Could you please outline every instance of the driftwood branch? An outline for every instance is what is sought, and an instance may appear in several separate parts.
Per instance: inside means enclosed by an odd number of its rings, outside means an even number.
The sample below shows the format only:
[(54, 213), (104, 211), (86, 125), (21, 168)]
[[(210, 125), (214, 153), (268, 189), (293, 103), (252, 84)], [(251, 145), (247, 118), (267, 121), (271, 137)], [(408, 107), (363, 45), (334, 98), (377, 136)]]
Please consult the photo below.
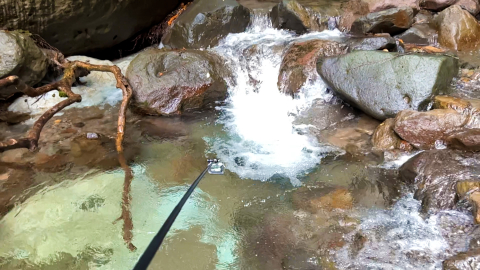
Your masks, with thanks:
[(37, 149), (41, 131), (45, 125), (57, 112), (74, 103), (81, 102), (82, 97), (72, 91), (72, 85), (81, 77), (88, 75), (90, 71), (110, 72), (114, 74), (117, 82), (117, 88), (122, 89), (123, 97), (118, 118), (116, 145), (119, 162), (125, 174), (124, 186), (122, 200), (122, 213), (119, 219), (123, 219), (123, 237), (125, 242), (130, 250), (133, 251), (137, 248), (132, 244), (133, 232), (133, 223), (130, 208), (130, 188), (133, 177), (133, 173), (124, 156), (123, 143), (125, 132), (127, 108), (132, 95), (132, 88), (117, 66), (100, 65), (96, 65), (78, 61), (69, 62), (67, 61), (62, 64), (58, 63), (64, 70), (64, 75), (62, 79), (56, 82), (37, 88), (33, 88), (25, 84), (15, 76), (10, 76), (0, 80), (0, 89), (6, 87), (14, 87), (15, 91), (33, 97), (39, 96), (53, 90), (58, 90), (64, 92), (68, 98), (60, 102), (48, 110), (37, 120), (24, 138), (20, 139), (10, 139), (4, 142), (0, 142), (0, 152), (12, 149), (23, 148), (27, 148), (33, 151)]

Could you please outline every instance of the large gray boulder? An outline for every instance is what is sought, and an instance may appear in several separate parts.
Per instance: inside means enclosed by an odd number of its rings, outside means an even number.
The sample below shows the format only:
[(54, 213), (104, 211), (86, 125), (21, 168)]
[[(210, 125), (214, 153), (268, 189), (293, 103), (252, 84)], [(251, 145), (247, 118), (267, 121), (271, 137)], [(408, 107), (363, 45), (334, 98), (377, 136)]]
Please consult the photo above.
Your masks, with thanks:
[(143, 113), (153, 115), (173, 115), (191, 111), (195, 111), (213, 108), (217, 102), (225, 100), (227, 93), (227, 80), (231, 74), (224, 65), (224, 59), (211, 52), (196, 50), (187, 50), (169, 51), (162, 49), (149, 49), (139, 54), (130, 64), (127, 70), (127, 78), (133, 89), (133, 106)]
[(13, 1), (0, 1), (0, 28), (7, 29), (19, 29), (26, 30), (40, 35), (49, 43), (67, 55), (82, 54), (112, 47), (134, 36), (139, 32), (161, 22), (166, 16), (179, 6), (182, 1), (178, 0), (85, 0), (52, 0), (48, 1), (32, 0), (17, 0)]
[[(22, 81), (31, 86), (32, 86), (39, 82), (45, 75), (47, 71), (47, 59), (41, 50), (29, 36), (18, 32), (0, 31), (0, 78), (2, 78), (13, 75), (18, 76)], [(5, 88), (0, 90), (0, 99), (7, 98), (15, 93), (15, 89)]]
[(231, 33), (237, 33), (244, 32), (250, 23), (250, 11), (233, 0), (195, 0), (176, 20), (167, 30), (162, 39), (162, 43), (167, 47), (172, 48), (205, 48), (217, 45), (220, 39)]
[(446, 91), (452, 79), (458, 72), (457, 59), (447, 56), (425, 55), (403, 55), (378, 51), (356, 51), (346, 55), (327, 58), (317, 63), (317, 70), (328, 86), (347, 101), (375, 118), (381, 120), (394, 117), (399, 112), (407, 109), (418, 110), (426, 107), (432, 96)]

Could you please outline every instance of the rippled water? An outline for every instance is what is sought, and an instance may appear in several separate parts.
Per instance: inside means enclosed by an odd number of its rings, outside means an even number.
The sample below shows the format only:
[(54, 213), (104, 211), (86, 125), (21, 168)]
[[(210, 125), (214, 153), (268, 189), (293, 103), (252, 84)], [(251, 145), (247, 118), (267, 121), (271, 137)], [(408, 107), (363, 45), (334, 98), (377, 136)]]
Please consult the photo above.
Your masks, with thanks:
[[(252, 27), (245, 33), (231, 34), (212, 50), (224, 56), (236, 75), (229, 85), (229, 98), (224, 106), (217, 108), (216, 114), (197, 115), (191, 119), (179, 118), (180, 128), (168, 136), (157, 138), (134, 122), (132, 128), (142, 130), (135, 146), (139, 148), (132, 164), (135, 176), (132, 185), (133, 244), (138, 248), (134, 253), (128, 250), (122, 238), (122, 221), (114, 222), (120, 215), (124, 176), (122, 170), (79, 169), (76, 165), (57, 173), (33, 172), (31, 176), (38, 185), (25, 201), (19, 200), (16, 206), (0, 220), (0, 269), (131, 269), (141, 254), (190, 184), (205, 167), (207, 157), (219, 157), (227, 164), (227, 173), (222, 176), (207, 175), (184, 208), (151, 265), (151, 269), (430, 269), (440, 269), (441, 263), (448, 255), (464, 250), (470, 240), (467, 229), (472, 222), (470, 215), (452, 211), (430, 216), (419, 214), (420, 203), (407, 193), (403, 193), (394, 170), (405, 158), (382, 164), (365, 158), (358, 160), (337, 154), (338, 149), (319, 143), (304, 126), (295, 124), (295, 119), (315, 102), (329, 102), (332, 97), (317, 74), (313, 74), (296, 99), (280, 94), (276, 85), (282, 55), (292, 42), (311, 39), (339, 39), (341, 34), (337, 31), (314, 33), (298, 37), (289, 32), (271, 29), (264, 17), (255, 17)], [(350, 192), (354, 202), (353, 207), (337, 211), (311, 210), (307, 203), (340, 188)], [(173, 120), (167, 126), (175, 126)], [(362, 239), (360, 247), (356, 239)]]

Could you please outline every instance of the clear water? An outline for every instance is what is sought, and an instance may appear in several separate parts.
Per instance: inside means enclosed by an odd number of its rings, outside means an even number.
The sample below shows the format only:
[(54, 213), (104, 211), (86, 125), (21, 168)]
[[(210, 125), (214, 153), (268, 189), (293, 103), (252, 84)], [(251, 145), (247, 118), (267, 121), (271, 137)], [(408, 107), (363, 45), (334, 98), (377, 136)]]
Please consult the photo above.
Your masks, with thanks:
[[(255, 17), (252, 27), (244, 33), (228, 35), (214, 51), (224, 56), (236, 75), (229, 85), (229, 98), (225, 106), (219, 107), (216, 114), (199, 115), (192, 119), (180, 118), (182, 133), (171, 138), (157, 139), (135, 122), (132, 128), (143, 131), (136, 139), (137, 153), (132, 164), (135, 175), (132, 185), (133, 242), (138, 251), (130, 252), (122, 240), (122, 221), (114, 222), (120, 215), (124, 174), (118, 169), (108, 171), (92, 168), (88, 169), (75, 165), (58, 172), (27, 171), (35, 184), (28, 189), (33, 191), (24, 201), (18, 193), (16, 206), (0, 220), (0, 269), (131, 269), (151, 239), (190, 184), (204, 168), (207, 157), (219, 157), (227, 164), (227, 173), (222, 176), (209, 175), (202, 182), (184, 208), (150, 267), (154, 269), (289, 269), (440, 269), (441, 263), (448, 255), (466, 249), (470, 240), (464, 228), (472, 223), (471, 216), (454, 211), (426, 217), (419, 214), (419, 203), (409, 195), (399, 199), (387, 193), (386, 189), (398, 191), (386, 173), (372, 173), (371, 169), (396, 168), (403, 160), (382, 164), (374, 164), (367, 160), (353, 161), (340, 155), (333, 159), (325, 155), (339, 150), (329, 146), (320, 144), (305, 126), (295, 124), (295, 118), (316, 102), (328, 102), (332, 98), (318, 76), (313, 74), (296, 99), (279, 94), (277, 81), (282, 54), (292, 42), (314, 38), (337, 39), (341, 36), (337, 31), (314, 33), (298, 37), (289, 32), (271, 29), (264, 17)], [(351, 210), (312, 212), (301, 208), (301, 200), (310, 200), (312, 191), (327, 195), (333, 187), (348, 188), (357, 202)], [(352, 255), (352, 236), (363, 234), (366, 240), (362, 249)], [(398, 201), (391, 206), (387, 202), (387, 195)]]

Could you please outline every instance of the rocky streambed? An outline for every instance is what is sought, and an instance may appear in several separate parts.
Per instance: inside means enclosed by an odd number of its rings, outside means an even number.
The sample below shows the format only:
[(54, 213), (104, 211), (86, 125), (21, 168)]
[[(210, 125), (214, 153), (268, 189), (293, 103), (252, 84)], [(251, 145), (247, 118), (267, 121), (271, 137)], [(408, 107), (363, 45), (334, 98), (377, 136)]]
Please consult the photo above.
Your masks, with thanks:
[[(123, 96), (115, 74), (96, 71), (75, 73), (71, 91), (82, 99), (58, 112), (43, 126), (37, 148), (10, 149), (17, 139), (24, 137), (49, 109), (71, 97), (64, 86), (34, 97), (23, 84), (0, 85), (0, 169), (0, 269), (131, 269), (189, 185), (205, 167), (207, 158), (218, 157), (226, 164), (226, 175), (206, 177), (185, 207), (154, 260), (151, 269), (478, 269), (480, 265), (480, 189), (479, 62), (480, 26), (477, 20), (480, 6), (476, 1), (314, 1), (218, 1), (196, 0), (186, 6), (171, 2), (161, 10), (153, 3), (69, 3), (60, 1), (48, 6), (20, 2), (12, 5), (0, 3), (0, 21), (6, 30), (0, 30), (0, 80), (12, 76), (37, 90), (68, 75), (61, 63), (77, 61), (94, 65), (118, 66), (132, 92), (126, 115), (123, 155), (134, 176), (130, 189), (131, 249), (125, 237), (124, 200), (125, 177), (117, 144), (118, 116)], [(141, 39), (152, 46), (126, 57), (112, 60), (111, 55), (129, 54), (124, 46)], [(100, 9), (109, 11), (100, 17)]]

